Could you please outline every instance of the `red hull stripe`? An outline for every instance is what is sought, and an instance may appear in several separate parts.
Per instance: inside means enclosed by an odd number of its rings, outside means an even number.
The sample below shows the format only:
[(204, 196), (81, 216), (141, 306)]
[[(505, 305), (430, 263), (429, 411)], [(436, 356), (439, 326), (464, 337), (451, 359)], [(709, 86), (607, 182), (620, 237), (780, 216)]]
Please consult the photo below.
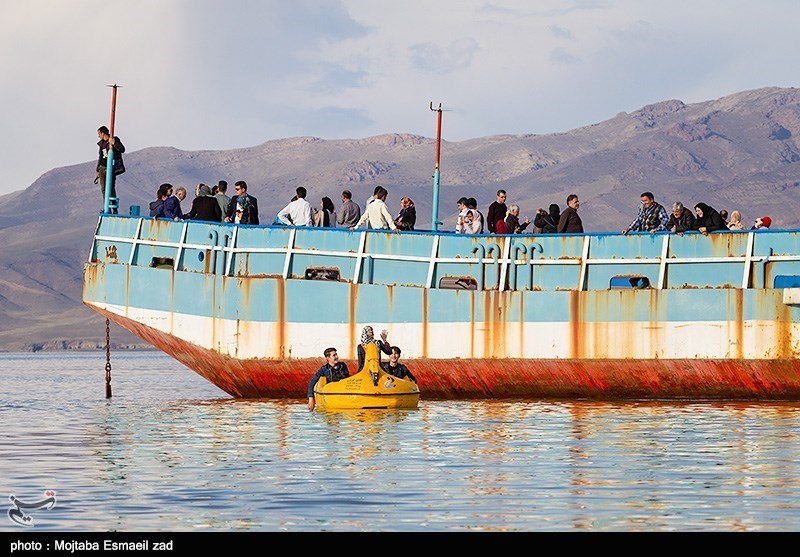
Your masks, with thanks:
[[(667, 359), (638, 360), (616, 359), (577, 360), (477, 359), (413, 359), (405, 362), (417, 378), (421, 399), (508, 398), (577, 399), (743, 399), (800, 400), (800, 360), (749, 360)], [(323, 362), (323, 358), (280, 360), (260, 359), (240, 360), (203, 348), (121, 316), (93, 308), (174, 358), (232, 396), (240, 398), (305, 398), (309, 380)], [(347, 362), (353, 371), (356, 362)]]

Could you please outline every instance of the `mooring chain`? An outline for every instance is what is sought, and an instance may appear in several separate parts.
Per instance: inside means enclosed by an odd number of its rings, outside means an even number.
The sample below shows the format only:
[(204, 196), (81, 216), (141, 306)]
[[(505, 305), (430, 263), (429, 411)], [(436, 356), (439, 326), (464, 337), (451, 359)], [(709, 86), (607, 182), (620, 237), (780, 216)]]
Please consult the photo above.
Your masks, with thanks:
[(106, 320), (106, 363), (105, 367), (106, 375), (106, 398), (112, 398), (111, 385), (111, 374), (110, 351), (110, 323), (108, 317)]

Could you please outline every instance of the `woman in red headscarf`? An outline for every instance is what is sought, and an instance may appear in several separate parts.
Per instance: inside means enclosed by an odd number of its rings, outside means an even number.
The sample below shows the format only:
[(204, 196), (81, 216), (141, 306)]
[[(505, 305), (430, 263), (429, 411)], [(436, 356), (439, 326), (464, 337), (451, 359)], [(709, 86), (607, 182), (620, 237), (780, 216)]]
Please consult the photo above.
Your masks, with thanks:
[(403, 197), (401, 200), (401, 208), (399, 213), (394, 222), (398, 229), (403, 230), (413, 231), (416, 219), (416, 210), (413, 201), (408, 197)]
[(760, 217), (756, 219), (753, 227), (751, 227), (751, 230), (769, 229), (771, 225), (771, 219), (768, 215), (764, 217)]

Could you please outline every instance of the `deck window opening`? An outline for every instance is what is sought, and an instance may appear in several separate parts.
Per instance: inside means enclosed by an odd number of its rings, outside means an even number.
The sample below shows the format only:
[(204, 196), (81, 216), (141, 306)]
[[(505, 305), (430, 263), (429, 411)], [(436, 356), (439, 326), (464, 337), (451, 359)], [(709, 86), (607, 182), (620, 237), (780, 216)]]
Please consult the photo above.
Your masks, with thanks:
[(157, 268), (163, 268), (174, 269), (174, 259), (166, 257), (153, 257), (151, 261), (150, 267)]
[(613, 276), (610, 281), (610, 289), (647, 289), (651, 287), (650, 280), (647, 276)]
[(442, 289), (469, 290), (477, 290), (478, 285), (475, 277), (467, 276), (462, 277), (456, 276), (454, 277), (441, 277), (439, 284), (439, 288)]
[(340, 281), (340, 271), (338, 268), (326, 267), (310, 267), (305, 270), (305, 274), (304, 276), (305, 280), (315, 280)]

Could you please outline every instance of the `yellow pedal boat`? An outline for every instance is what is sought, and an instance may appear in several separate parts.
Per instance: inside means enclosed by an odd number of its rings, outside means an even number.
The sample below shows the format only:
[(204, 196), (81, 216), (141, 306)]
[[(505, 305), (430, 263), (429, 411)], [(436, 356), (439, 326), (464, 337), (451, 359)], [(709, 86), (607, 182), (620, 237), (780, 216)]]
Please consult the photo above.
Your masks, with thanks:
[(417, 384), (412, 381), (395, 377), (387, 373), (381, 368), (377, 346), (371, 342), (366, 349), (364, 369), (346, 379), (328, 384), (326, 377), (320, 378), (314, 388), (315, 404), (319, 409), (418, 409), (420, 392)]

